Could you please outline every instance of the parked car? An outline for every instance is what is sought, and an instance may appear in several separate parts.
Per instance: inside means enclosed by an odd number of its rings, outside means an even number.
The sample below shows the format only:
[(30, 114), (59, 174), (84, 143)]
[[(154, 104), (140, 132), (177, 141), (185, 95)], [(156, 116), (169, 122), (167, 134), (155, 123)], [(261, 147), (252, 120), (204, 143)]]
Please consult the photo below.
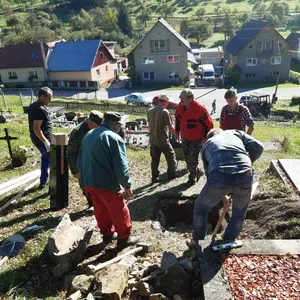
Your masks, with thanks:
[(125, 100), (127, 104), (135, 104), (139, 105), (150, 106), (151, 104), (151, 99), (148, 97), (147, 97), (140, 93), (132, 93), (125, 96)]
[[(179, 99), (178, 101), (171, 99), (169, 99), (169, 104), (167, 108), (172, 108), (176, 109), (178, 104), (180, 101)], [(152, 100), (152, 103), (155, 105), (157, 105), (159, 100), (157, 99), (159, 99), (159, 95), (155, 96)]]

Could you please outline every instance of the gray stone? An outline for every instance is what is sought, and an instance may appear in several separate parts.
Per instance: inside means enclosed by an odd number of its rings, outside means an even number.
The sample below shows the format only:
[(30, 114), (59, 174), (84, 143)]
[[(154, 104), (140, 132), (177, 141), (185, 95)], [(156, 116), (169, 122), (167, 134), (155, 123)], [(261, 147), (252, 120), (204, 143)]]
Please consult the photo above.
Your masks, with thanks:
[(165, 300), (168, 298), (166, 297), (162, 294), (161, 293), (157, 293), (155, 294), (151, 294), (149, 298), (149, 300)]
[(128, 282), (129, 270), (129, 266), (122, 264), (113, 264), (102, 270), (96, 273), (95, 277), (95, 281), (96, 287), (102, 288), (102, 292), (103, 296), (107, 296), (114, 300), (121, 300), (122, 295), (126, 287)]
[(0, 115), (0, 124), (6, 123), (7, 121), (6, 117), (4, 115)]
[(68, 214), (65, 214), (61, 222), (60, 222), (52, 236), (48, 239), (47, 250), (51, 260), (57, 265), (53, 270), (53, 274), (57, 277), (61, 276), (66, 272), (70, 271), (72, 267), (76, 265), (84, 259), (84, 254), (88, 243), (92, 235), (94, 225), (92, 225), (88, 228), (84, 229), (72, 223)]
[(130, 270), (131, 271), (133, 267), (137, 260), (137, 258), (135, 256), (131, 255), (129, 256), (127, 256), (122, 259), (119, 263), (119, 264), (123, 264), (128, 266)]
[(188, 297), (190, 294), (191, 286), (190, 282), (190, 278), (186, 272), (184, 270), (179, 264), (175, 264), (168, 268), (167, 272), (163, 275), (159, 277), (155, 285), (155, 290), (165, 295), (170, 298), (171, 298), (175, 295), (179, 295), (184, 297)]
[(138, 291), (139, 295), (143, 296), (141, 297), (146, 297), (150, 296), (150, 295), (153, 291), (153, 287), (147, 283), (145, 282), (140, 282), (139, 286), (138, 287)]
[(299, 192), (300, 190), (300, 175), (299, 177), (300, 160), (298, 159), (279, 159), (279, 163), (282, 168), (283, 168), (287, 175), (287, 176), (297, 189)]
[(81, 292), (79, 290), (77, 291), (68, 297), (67, 300), (77, 300), (81, 298), (82, 296)]
[(86, 298), (86, 300), (95, 300), (94, 296), (90, 293), (89, 293)]
[(93, 281), (94, 277), (92, 275), (90, 276), (86, 276), (88, 275), (80, 274), (82, 275), (75, 276), (71, 283), (70, 290), (69, 292), (72, 293), (79, 290), (83, 294), (87, 294), (93, 286)]
[(157, 230), (162, 230), (161, 225), (159, 221), (152, 221), (151, 225), (152, 229)]
[(163, 255), (161, 263), (161, 268), (163, 272), (165, 272), (169, 269), (168, 268), (176, 264), (178, 264), (176, 256), (173, 253), (169, 252), (164, 252)]
[(189, 274), (193, 271), (193, 265), (192, 261), (188, 258), (184, 258), (179, 261), (180, 266), (182, 266), (185, 271)]

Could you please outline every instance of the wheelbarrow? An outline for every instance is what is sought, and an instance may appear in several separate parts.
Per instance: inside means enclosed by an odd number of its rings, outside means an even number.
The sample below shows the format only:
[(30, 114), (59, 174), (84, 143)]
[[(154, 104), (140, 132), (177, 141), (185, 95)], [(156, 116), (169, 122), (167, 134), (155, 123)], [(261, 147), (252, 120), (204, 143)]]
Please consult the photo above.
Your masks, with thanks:
[(184, 161), (184, 153), (183, 151), (182, 144), (181, 142), (177, 142), (175, 139), (171, 139), (170, 142), (174, 150), (176, 156), (177, 164), (177, 168), (178, 166), (179, 161)]

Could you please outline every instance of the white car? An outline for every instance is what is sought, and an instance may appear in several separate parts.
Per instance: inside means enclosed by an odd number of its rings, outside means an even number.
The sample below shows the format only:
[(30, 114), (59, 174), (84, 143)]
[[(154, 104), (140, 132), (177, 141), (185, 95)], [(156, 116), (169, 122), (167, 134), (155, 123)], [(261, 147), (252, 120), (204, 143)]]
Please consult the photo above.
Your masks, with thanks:
[(127, 104), (134, 104), (147, 106), (151, 106), (152, 101), (151, 100), (150, 98), (145, 96), (141, 93), (132, 93), (125, 96), (125, 100)]

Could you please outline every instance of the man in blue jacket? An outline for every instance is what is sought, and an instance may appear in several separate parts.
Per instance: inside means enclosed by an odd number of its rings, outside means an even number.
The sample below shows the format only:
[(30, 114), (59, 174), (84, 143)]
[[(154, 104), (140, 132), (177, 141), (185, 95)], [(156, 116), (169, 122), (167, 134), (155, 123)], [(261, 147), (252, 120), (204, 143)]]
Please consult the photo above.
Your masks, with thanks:
[[(118, 134), (121, 128), (121, 114), (114, 112), (106, 112), (104, 115), (104, 121), (99, 127), (87, 133), (84, 138), (77, 159), (77, 164), (79, 171), (81, 184), (84, 185), (87, 193), (92, 199), (94, 206), (94, 213), (99, 229), (103, 236), (103, 242), (107, 245), (112, 241), (115, 231), (118, 235), (117, 248), (122, 249), (139, 241), (138, 237), (130, 236), (132, 225), (129, 210), (124, 198), (128, 199), (132, 197), (131, 184), (131, 180), (127, 161), (125, 144), (124, 141)], [(123, 194), (121, 191), (120, 184), (123, 188)]]

